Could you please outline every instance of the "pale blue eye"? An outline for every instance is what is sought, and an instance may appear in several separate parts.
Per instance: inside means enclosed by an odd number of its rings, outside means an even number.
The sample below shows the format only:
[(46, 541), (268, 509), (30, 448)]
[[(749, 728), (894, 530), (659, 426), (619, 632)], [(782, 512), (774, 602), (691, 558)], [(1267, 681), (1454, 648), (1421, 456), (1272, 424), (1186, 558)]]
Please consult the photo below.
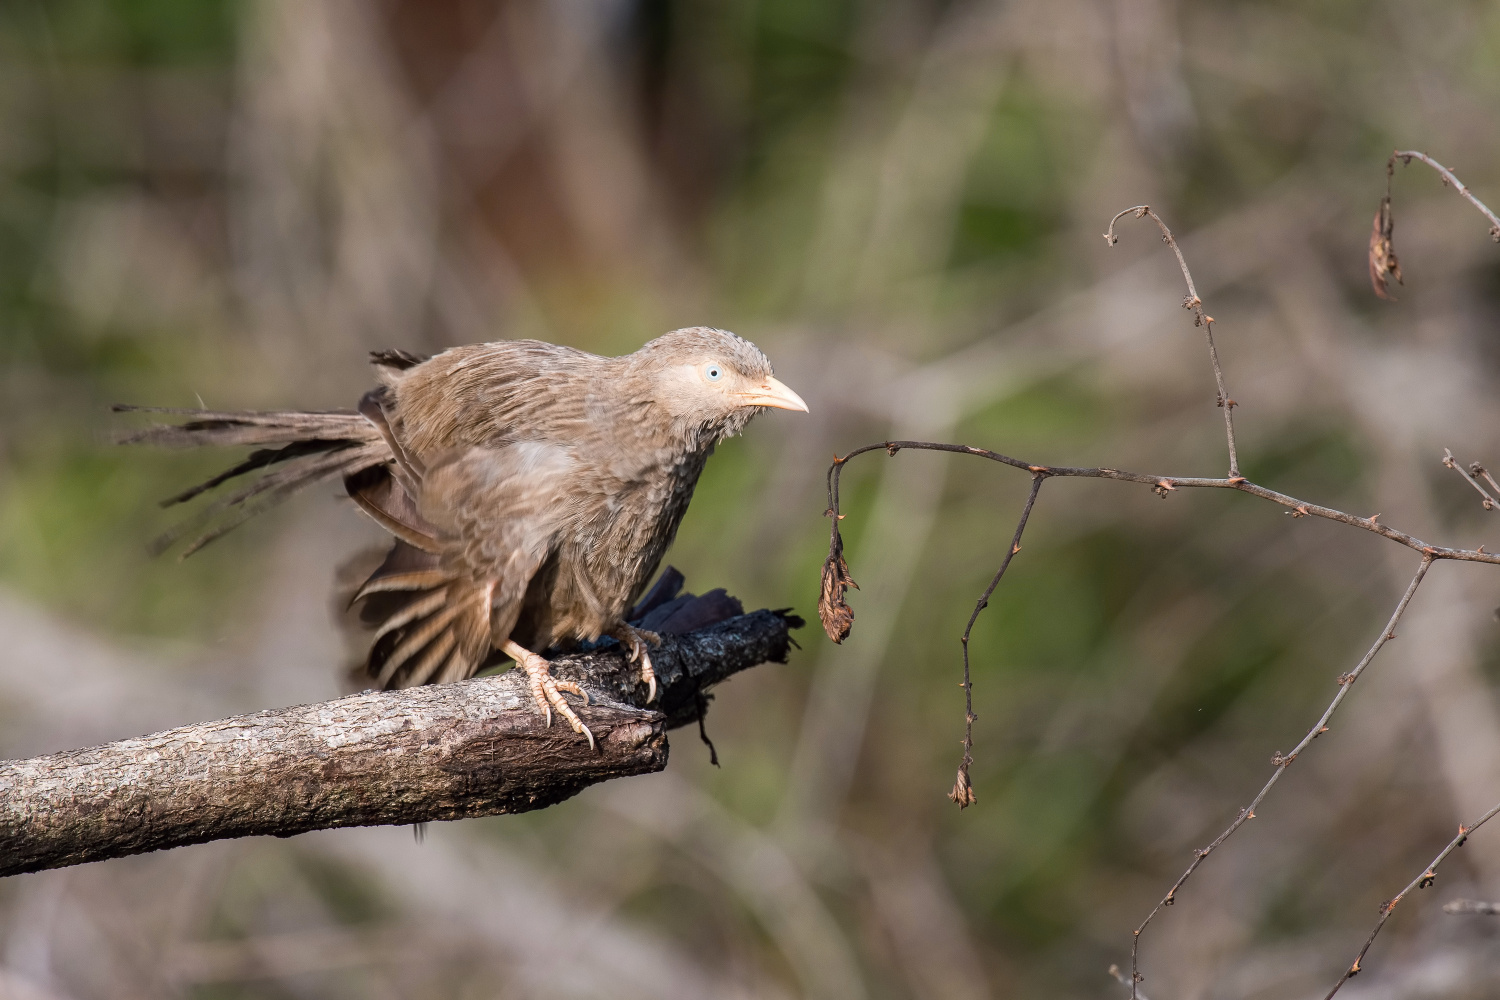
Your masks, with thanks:
[(723, 370), (721, 366), (717, 364), (708, 364), (703, 371), (706, 379), (713, 382), (719, 381), (723, 376)]

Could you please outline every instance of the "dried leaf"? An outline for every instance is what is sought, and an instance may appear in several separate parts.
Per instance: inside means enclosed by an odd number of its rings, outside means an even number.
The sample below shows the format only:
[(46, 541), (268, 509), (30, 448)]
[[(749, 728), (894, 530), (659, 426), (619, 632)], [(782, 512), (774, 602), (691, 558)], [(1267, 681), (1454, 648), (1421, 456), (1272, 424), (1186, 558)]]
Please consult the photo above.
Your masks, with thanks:
[(961, 767), (958, 772), (955, 784), (949, 795), (950, 800), (956, 803), (962, 809), (974, 804), (976, 800), (976, 796), (972, 788), (966, 767)]
[(822, 591), (818, 606), (819, 616), (826, 633), (833, 642), (840, 643), (850, 634), (854, 617), (853, 609), (845, 602), (845, 594), (850, 587), (859, 588), (850, 575), (842, 550), (842, 539), (835, 528), (829, 555), (823, 566), (822, 577)]
[(1399, 262), (1393, 247), (1393, 219), (1390, 198), (1386, 197), (1382, 201), (1373, 221), (1369, 245), (1369, 270), (1373, 290), (1378, 297), (1388, 300), (1395, 300), (1388, 291), (1388, 277), (1403, 284)]

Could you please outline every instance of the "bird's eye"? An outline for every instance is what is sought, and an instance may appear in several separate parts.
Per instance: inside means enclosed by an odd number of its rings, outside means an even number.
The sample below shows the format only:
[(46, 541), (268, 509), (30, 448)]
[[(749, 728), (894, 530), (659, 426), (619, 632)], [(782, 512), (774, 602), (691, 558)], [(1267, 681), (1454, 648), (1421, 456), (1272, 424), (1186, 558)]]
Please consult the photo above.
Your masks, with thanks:
[(704, 369), (704, 375), (706, 379), (712, 382), (719, 381), (723, 376), (723, 370), (721, 366), (717, 364), (709, 364)]

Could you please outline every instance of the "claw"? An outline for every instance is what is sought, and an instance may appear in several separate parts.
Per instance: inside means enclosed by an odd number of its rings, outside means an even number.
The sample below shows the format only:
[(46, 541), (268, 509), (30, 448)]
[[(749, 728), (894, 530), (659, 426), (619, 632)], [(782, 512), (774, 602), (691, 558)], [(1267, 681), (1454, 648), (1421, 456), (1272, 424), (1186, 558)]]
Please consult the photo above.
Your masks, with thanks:
[(647, 704), (653, 703), (657, 696), (657, 682), (647, 645), (661, 646), (662, 638), (658, 633), (636, 628), (623, 623), (609, 634), (616, 639), (626, 651), (628, 662), (640, 662), (640, 680), (648, 685)]
[(590, 697), (586, 690), (574, 682), (563, 680), (553, 680), (554, 685), (558, 690), (567, 692), (573, 694), (582, 698), (585, 705), (589, 705), (591, 702)]
[(507, 641), (501, 647), (502, 651), (513, 658), (521, 669), (526, 673), (528, 688), (538, 709), (545, 717), (545, 725), (550, 728), (553, 709), (568, 722), (575, 733), (585, 736), (592, 751), (597, 747), (592, 733), (562, 696), (563, 691), (579, 695), (587, 705), (590, 697), (576, 682), (555, 680), (550, 673), (550, 665), (543, 657), (511, 641)]

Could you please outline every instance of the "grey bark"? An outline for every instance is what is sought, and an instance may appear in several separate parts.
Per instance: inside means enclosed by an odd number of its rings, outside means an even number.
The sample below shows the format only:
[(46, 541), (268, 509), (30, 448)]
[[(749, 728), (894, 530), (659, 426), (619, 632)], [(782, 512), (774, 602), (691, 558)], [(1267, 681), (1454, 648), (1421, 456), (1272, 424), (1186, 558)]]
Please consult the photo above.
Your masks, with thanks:
[(370, 691), (331, 701), (203, 723), (92, 748), (0, 763), (0, 877), (214, 840), (253, 835), (285, 836), (330, 827), (411, 823), (525, 811), (554, 804), (601, 780), (661, 770), (668, 760), (667, 729), (698, 720), (708, 687), (739, 671), (766, 661), (785, 662), (797, 618), (763, 609), (686, 635), (667, 635), (651, 654), (659, 682), (659, 703), (645, 708), (646, 690), (618, 647), (553, 660), (553, 676), (576, 681), (590, 693), (592, 704), (578, 711), (597, 739), (597, 752), (559, 720), (546, 728), (517, 672), (397, 691)]

